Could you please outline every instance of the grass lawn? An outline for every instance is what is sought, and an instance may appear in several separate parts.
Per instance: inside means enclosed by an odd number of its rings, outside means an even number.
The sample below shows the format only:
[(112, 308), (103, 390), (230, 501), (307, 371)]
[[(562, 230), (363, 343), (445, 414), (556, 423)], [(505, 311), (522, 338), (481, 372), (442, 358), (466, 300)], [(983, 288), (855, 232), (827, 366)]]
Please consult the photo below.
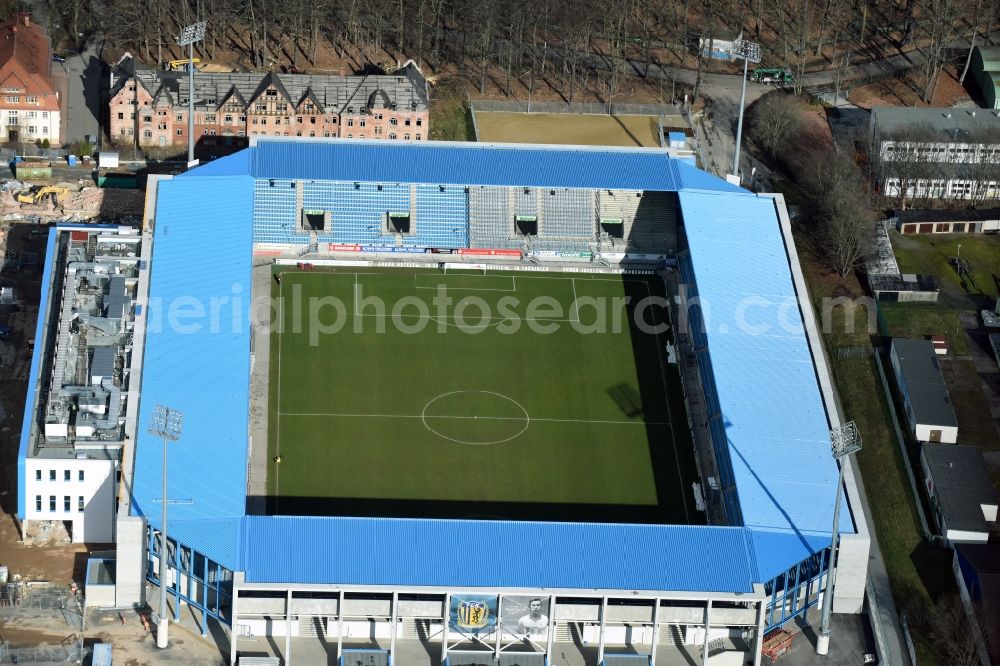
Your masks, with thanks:
[(960, 257), (969, 261), (976, 279), (976, 286), (967, 285), (970, 296), (981, 303), (1000, 297), (1000, 235), (969, 235), (961, 234), (913, 235), (901, 236), (893, 231), (892, 236), (897, 261), (902, 272), (932, 274), (941, 282), (948, 282), (963, 289), (961, 278), (949, 261), (959, 253), (957, 245), (961, 244)]
[(472, 127), (471, 113), (466, 106), (465, 95), (460, 83), (453, 81), (440, 82), (434, 89), (429, 110), (429, 120), (430, 126), (429, 139), (434, 140), (457, 141), (476, 141)]
[[(873, 358), (838, 358), (837, 349), (847, 347), (870, 347), (873, 339), (865, 326), (850, 326), (847, 309), (840, 308), (833, 310), (830, 330), (824, 334), (834, 377), (846, 416), (856, 421), (865, 445), (857, 456), (871, 510), (872, 527), (877, 535), (897, 607), (911, 616), (911, 629), (920, 663), (936, 663), (932, 645), (919, 623), (912, 620), (932, 605), (932, 600), (955, 590), (949, 564), (939, 551), (932, 550), (924, 542), (913, 496), (891, 424), (889, 410)], [(822, 265), (807, 253), (803, 253), (805, 270), (815, 304), (830, 296), (858, 297), (864, 293), (855, 278), (834, 278), (828, 275)], [(854, 322), (865, 322), (869, 311), (861, 304), (854, 306)]]
[(896, 337), (924, 339), (932, 335), (943, 335), (950, 345), (950, 353), (959, 356), (967, 356), (969, 352), (969, 339), (960, 323), (958, 311), (947, 308), (937, 303), (888, 303), (884, 302), (879, 305), (882, 333), (888, 337)]
[[(635, 302), (658, 289), (655, 280), (632, 276), (447, 272), (409, 269), (284, 272), (272, 295), (278, 298), (284, 330), (271, 335), (270, 465), (268, 483), (276, 512), (326, 513), (332, 510), (390, 515), (444, 515), (691, 522), (697, 516), (688, 492), (695, 469), (689, 443), (676, 447), (672, 421), (686, 433), (684, 413), (673, 414), (667, 399), (679, 380), (663, 367), (660, 338), (632, 327), (624, 296)], [(338, 319), (344, 327), (335, 333), (315, 335), (315, 326), (295, 324), (317, 299), (334, 297), (342, 306), (340, 314), (330, 304), (319, 319), (330, 325)], [(665, 312), (654, 312), (657, 321), (665, 321)]]
[(491, 142), (609, 146), (630, 146), (659, 147), (659, 117), (653, 116), (629, 115), (625, 116), (499, 112), (476, 112), (476, 119), (480, 135), (480, 141)]
[(941, 369), (947, 383), (950, 397), (955, 411), (959, 426), (959, 443), (977, 447), (985, 451), (1000, 450), (1000, 442), (997, 438), (997, 431), (990, 416), (990, 407), (985, 393), (982, 388), (982, 380), (976, 368), (974, 361), (965, 359), (948, 359), (941, 363)]

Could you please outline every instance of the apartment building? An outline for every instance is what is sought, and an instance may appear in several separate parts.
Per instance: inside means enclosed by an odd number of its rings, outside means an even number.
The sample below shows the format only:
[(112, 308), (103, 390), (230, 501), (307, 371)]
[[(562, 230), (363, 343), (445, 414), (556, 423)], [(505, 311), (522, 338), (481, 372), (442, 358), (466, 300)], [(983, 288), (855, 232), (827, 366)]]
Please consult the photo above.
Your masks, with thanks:
[(870, 123), (870, 153), (873, 171), (882, 195), (899, 199), (900, 209), (913, 199), (959, 200), (980, 203), (1000, 199), (1000, 111), (982, 109), (885, 107), (872, 109)]
[[(427, 140), (429, 127), (427, 82), (415, 63), (409, 61), (391, 74), (350, 76), (264, 73), (196, 73), (195, 78), (194, 105), (194, 139), (205, 145), (245, 145), (249, 136), (292, 137), (336, 137), (420, 141)], [(115, 143), (148, 146), (163, 146), (186, 143), (188, 139), (188, 79), (186, 73), (141, 67), (131, 56), (125, 56), (112, 74), (108, 125), (112, 139)]]
[(0, 25), (0, 120), (0, 140), (11, 142), (32, 142), (48, 140), (52, 144), (61, 144), (59, 94), (52, 80), (52, 60), (50, 39), (43, 29), (33, 23), (29, 12), (18, 12)]

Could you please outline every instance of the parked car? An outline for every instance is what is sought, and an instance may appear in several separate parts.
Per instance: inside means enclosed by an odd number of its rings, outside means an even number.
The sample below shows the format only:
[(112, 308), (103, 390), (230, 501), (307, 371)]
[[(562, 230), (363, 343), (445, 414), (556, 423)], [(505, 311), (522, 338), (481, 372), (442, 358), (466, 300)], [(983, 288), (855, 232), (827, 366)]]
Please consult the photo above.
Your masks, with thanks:
[(7, 326), (3, 324), (0, 324), (0, 339), (6, 340), (10, 338), (11, 333), (11, 329)]
[(66, 61), (66, 58), (58, 54), (54, 53), (52, 55), (52, 61), (62, 63)]

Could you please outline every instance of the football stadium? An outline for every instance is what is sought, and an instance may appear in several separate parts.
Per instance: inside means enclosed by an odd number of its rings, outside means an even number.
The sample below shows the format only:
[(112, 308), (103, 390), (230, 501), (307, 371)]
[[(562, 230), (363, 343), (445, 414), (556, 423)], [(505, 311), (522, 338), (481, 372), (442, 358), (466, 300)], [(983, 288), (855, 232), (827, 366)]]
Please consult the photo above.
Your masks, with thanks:
[[(118, 550), (88, 567), (87, 604), (92, 607), (158, 606), (158, 587), (166, 585), (171, 619), (193, 613), (204, 635), (226, 635), (231, 664), (262, 657), (303, 664), (578, 664), (760, 663), (769, 637), (822, 602), (829, 571), (838, 468), (830, 453), (830, 431), (841, 424), (782, 198), (743, 191), (657, 149), (253, 138), (249, 148), (178, 175), (150, 177), (143, 229), (68, 225), (51, 229), (19, 463), (19, 517), (24, 524), (71, 519), (74, 540), (110, 530)], [(834, 612), (860, 613), (863, 604), (869, 541), (853, 473), (847, 470), (840, 516)], [(33, 484), (97, 461), (110, 466), (99, 494), (80, 497), (79, 515), (63, 516)], [(111, 324), (104, 276), (118, 275), (128, 298)], [(81, 428), (83, 408), (102, 417), (101, 428)], [(92, 369), (99, 355), (115, 359), (106, 376)], [(117, 351), (96, 353), (112, 329)]]

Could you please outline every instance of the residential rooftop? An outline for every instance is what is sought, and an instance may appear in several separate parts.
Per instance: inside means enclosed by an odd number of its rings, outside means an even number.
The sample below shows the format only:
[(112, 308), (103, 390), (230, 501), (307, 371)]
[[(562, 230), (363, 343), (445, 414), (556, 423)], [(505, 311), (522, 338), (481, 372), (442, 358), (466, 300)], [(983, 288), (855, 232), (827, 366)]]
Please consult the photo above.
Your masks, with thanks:
[[(364, 113), (371, 110), (428, 111), (427, 82), (417, 66), (410, 61), (391, 74), (379, 75), (335, 75), (231, 72), (227, 73), (197, 72), (194, 77), (195, 108), (216, 110), (234, 96), (245, 109), (272, 84), (296, 107), (311, 98), (321, 113)], [(113, 98), (133, 76), (152, 96), (155, 104), (184, 105), (188, 104), (188, 73), (147, 67), (128, 56), (119, 62), (110, 92)]]
[(898, 358), (913, 412), (918, 422), (944, 426), (957, 427), (958, 423), (940, 367), (937, 355), (930, 340), (916, 339), (894, 338), (892, 344)]
[(978, 448), (958, 445), (924, 443), (923, 454), (934, 484), (934, 493), (938, 499), (941, 510), (950, 529), (961, 531), (988, 532), (990, 527), (984, 516), (982, 505), (998, 505), (998, 495), (987, 472), (984, 457)]
[(874, 107), (871, 111), (871, 124), (877, 135), (884, 139), (891, 139), (905, 133), (911, 133), (914, 140), (937, 141), (952, 143), (1000, 143), (1000, 111), (984, 109), (885, 107)]

